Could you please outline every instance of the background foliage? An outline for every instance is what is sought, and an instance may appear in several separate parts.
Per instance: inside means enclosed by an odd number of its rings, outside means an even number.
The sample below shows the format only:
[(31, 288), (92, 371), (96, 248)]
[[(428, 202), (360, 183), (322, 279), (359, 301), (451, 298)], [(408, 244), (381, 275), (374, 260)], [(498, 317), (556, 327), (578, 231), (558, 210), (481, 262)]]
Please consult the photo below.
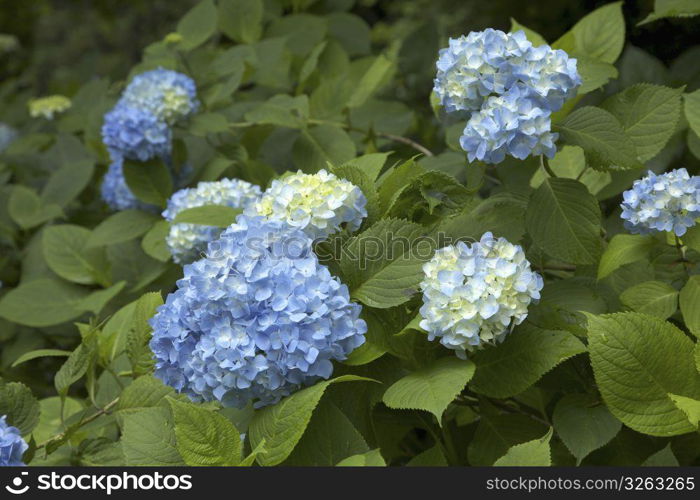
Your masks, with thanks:
[[(66, 2), (44, 0), (33, 2), (0, 1), (0, 32), (17, 37), (0, 52), (0, 120), (20, 130), (20, 136), (0, 157), (0, 409), (32, 445), (24, 459), (32, 464), (131, 465), (446, 465), (574, 465), (698, 464), (700, 457), (700, 315), (700, 229), (696, 226), (683, 237), (682, 256), (671, 238), (626, 234), (620, 221), (620, 194), (649, 169), (658, 172), (684, 167), (697, 175), (700, 164), (700, 46), (690, 44), (698, 18), (664, 18), (684, 2), (491, 2), (331, 0), (250, 0)], [(264, 410), (230, 410), (211, 404), (192, 404), (152, 376), (148, 320), (183, 271), (170, 260), (162, 238), (168, 225), (158, 216), (134, 210), (110, 214), (99, 198), (99, 184), (109, 161), (100, 137), (101, 120), (131, 76), (160, 65), (193, 76), (204, 108), (175, 133), (178, 160), (194, 166), (193, 182), (236, 176), (261, 185), (289, 170), (316, 171), (331, 164), (335, 173), (361, 186), (368, 199), (369, 220), (346, 244), (359, 246), (362, 238), (400, 233), (411, 239), (440, 232), (459, 238), (479, 238), (486, 230), (522, 245), (545, 281), (542, 300), (504, 343), (463, 361), (425, 337), (416, 324), (422, 259), (389, 254), (365, 267), (331, 254), (329, 264), (363, 306), (369, 341), (335, 369), (334, 378), (303, 390)], [(451, 37), (490, 26), (506, 30), (525, 26), (532, 42), (546, 41), (578, 58), (584, 82), (578, 96), (555, 116), (559, 153), (550, 163), (555, 178), (540, 169), (539, 160), (507, 161), (495, 167), (467, 163), (457, 141), (463, 125), (431, 107), (430, 94), (437, 50)], [(52, 121), (29, 118), (26, 100), (56, 91), (72, 97), (72, 108)], [(144, 175), (129, 182), (140, 199), (162, 204), (171, 193)], [(162, 40), (174, 30), (183, 38), (175, 44)]]

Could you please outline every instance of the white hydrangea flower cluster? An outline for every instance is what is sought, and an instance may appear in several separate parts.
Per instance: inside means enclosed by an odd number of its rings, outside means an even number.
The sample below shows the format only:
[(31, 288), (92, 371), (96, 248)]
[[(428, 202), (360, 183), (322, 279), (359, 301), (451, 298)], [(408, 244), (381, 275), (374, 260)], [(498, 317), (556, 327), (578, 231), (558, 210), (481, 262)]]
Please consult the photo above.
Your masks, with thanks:
[(429, 333), (429, 341), (439, 338), (442, 345), (456, 351), (458, 357), (466, 359), (466, 353), (502, 341), (514, 325), (522, 323), (527, 316), (527, 310), (530, 303), (539, 299), (543, 283), (541, 276), (532, 270), (522, 248), (509, 242), (504, 238), (495, 238), (488, 232), (482, 236), (481, 241), (468, 245), (462, 242), (438, 250), (432, 259), (423, 266), (425, 277), (420, 286), (423, 293), (423, 305), (420, 310), (422, 318), (420, 326)]
[[(222, 205), (240, 209), (244, 209), (251, 204), (261, 195), (260, 187), (238, 179), (224, 179), (214, 182), (201, 182), (194, 188), (181, 189), (172, 195), (162, 216), (171, 223), (182, 210), (209, 205)], [(175, 262), (179, 264), (187, 264), (199, 258), (206, 249), (208, 243), (219, 237), (224, 229), (219, 227), (195, 224), (178, 223), (171, 226), (166, 242)]]
[(282, 220), (294, 227), (302, 230), (313, 239), (324, 239), (340, 230), (343, 223), (351, 231), (357, 230), (366, 216), (366, 198), (359, 187), (324, 170), (321, 170), (315, 174), (306, 174), (301, 171), (283, 178), (274, 180), (259, 200), (252, 205), (246, 213), (253, 216), (260, 215), (272, 220)]

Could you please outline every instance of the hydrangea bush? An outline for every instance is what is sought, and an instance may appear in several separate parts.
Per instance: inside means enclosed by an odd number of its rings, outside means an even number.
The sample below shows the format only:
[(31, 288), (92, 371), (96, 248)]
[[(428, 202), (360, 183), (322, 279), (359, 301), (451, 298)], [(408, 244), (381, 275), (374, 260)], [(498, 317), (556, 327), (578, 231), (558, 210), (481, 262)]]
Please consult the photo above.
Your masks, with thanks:
[[(44, 82), (36, 91), (18, 63), (0, 93), (0, 465), (552, 465), (700, 465), (700, 317), (700, 84), (695, 63), (699, 48), (680, 36), (653, 55), (625, 41), (644, 39), (651, 32), (635, 23), (698, 23), (694, 17), (663, 21), (664, 10), (625, 19), (621, 2), (608, 3), (548, 38), (506, 16), (492, 29), (468, 18), (456, 32), (438, 1), (417, 14), (406, 1), (394, 5), (402, 20), (376, 22), (370, 2), (288, 2), (280, 0), (202, 0), (165, 37), (145, 47), (137, 65), (114, 81), (90, 76), (77, 88)], [(288, 409), (309, 418), (285, 418)], [(216, 435), (198, 433), (204, 427), (217, 429)]]

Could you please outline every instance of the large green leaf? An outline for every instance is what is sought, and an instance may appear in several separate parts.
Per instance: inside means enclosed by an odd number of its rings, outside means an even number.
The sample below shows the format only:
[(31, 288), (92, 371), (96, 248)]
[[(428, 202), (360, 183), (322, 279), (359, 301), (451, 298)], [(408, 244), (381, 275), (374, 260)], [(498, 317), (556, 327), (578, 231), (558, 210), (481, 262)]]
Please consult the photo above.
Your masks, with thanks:
[(106, 257), (103, 248), (96, 248), (86, 249), (85, 247), (91, 233), (89, 230), (80, 226), (66, 224), (47, 227), (42, 233), (42, 247), (45, 260), (51, 270), (61, 277), (75, 283), (84, 284), (93, 284), (99, 282), (106, 283), (107, 265)]
[(700, 89), (683, 95), (685, 116), (691, 128), (696, 135), (696, 136), (700, 136)]
[(447, 407), (464, 388), (474, 374), (475, 366), (471, 361), (463, 360), (451, 356), (442, 358), (426, 367), (411, 373), (398, 381), (386, 390), (383, 397), (383, 402), (391, 408), (400, 409), (417, 409), (431, 412), (441, 423), (442, 415)]
[(352, 297), (372, 307), (385, 308), (396, 306), (408, 301), (417, 290), (418, 285), (423, 278), (422, 265), (432, 257), (432, 247), (430, 241), (419, 239), (424, 233), (424, 227), (399, 219), (384, 219), (360, 234), (351, 238), (343, 248), (340, 263), (346, 282), (350, 288)]
[(123, 165), (123, 173), (126, 183), (133, 194), (140, 200), (146, 203), (161, 207), (165, 207), (168, 199), (172, 193), (173, 187), (173, 180), (170, 171), (163, 160), (158, 159), (145, 162), (141, 162), (125, 161)]
[(177, 449), (172, 419), (167, 408), (147, 408), (139, 411), (130, 412), (123, 415), (121, 443), (127, 466), (172, 466), (185, 465)]
[(620, 430), (622, 425), (597, 398), (589, 394), (568, 394), (559, 401), (554, 409), (553, 418), (554, 427), (557, 433), (571, 453), (576, 457), (578, 464), (593, 451), (603, 446), (615, 437)]
[(574, 111), (555, 127), (567, 143), (577, 145), (583, 148), (588, 163), (591, 167), (602, 170), (638, 168), (642, 166), (637, 158), (638, 154), (633, 141), (623, 128), (617, 118), (607, 111), (593, 106), (585, 106)]
[(260, 39), (262, 32), (262, 25), (264, 10), (263, 0), (219, 0), (219, 29), (226, 35), (233, 40), (240, 43), (252, 43)]
[(477, 352), (471, 358), (476, 365), (476, 371), (469, 387), (479, 393), (498, 398), (506, 398), (521, 393), (540, 379), (543, 375), (562, 362), (569, 358), (585, 351), (585, 346), (574, 336), (568, 332), (544, 330), (533, 327), (521, 327), (507, 337), (505, 341), (500, 345)]
[(149, 343), (152, 334), (152, 330), (149, 321), (155, 314), (159, 306), (163, 304), (163, 300), (160, 292), (151, 292), (142, 296), (136, 303), (134, 309), (131, 327), (127, 334), (126, 345), (126, 349), (128, 357), (131, 362), (134, 373), (139, 374), (144, 374), (149, 372), (153, 363), (152, 354)]
[(146, 233), (158, 219), (155, 215), (141, 211), (131, 209), (119, 212), (110, 216), (102, 221), (92, 232), (86, 243), (86, 248), (93, 247), (110, 245), (134, 239)]
[(45, 204), (35, 191), (22, 185), (15, 185), (12, 190), (8, 202), (7, 209), (10, 216), (22, 229), (29, 229), (61, 216), (63, 212), (60, 206), (55, 203), (49, 203)]
[(629, 427), (639, 432), (656, 436), (670, 436), (693, 431), (694, 427), (683, 412), (676, 407), (668, 393), (697, 399), (700, 394), (700, 377), (694, 365), (693, 344), (687, 336), (673, 325), (654, 317), (638, 313), (618, 313), (609, 315), (598, 316), (588, 315), (589, 350), (596, 381), (607, 406), (613, 414)]
[(603, 279), (617, 269), (624, 265), (637, 261), (649, 258), (650, 250), (654, 243), (653, 237), (640, 235), (619, 234), (612, 238), (602, 255), (599, 263), (597, 275), (598, 279)]
[(196, 5), (189, 11), (185, 15), (179, 22), (177, 26), (177, 32), (184, 38), (181, 43), (181, 47), (187, 49), (192, 49), (202, 44), (213, 35), (216, 31), (218, 19), (217, 9), (212, 0), (203, 0)]
[(700, 276), (696, 275), (690, 277), (680, 292), (680, 307), (686, 326), (696, 337), (700, 338)]
[(660, 19), (671, 17), (676, 17), (681, 18), (692, 17), (700, 14), (700, 7), (696, 0), (655, 0), (654, 5), (654, 11), (636, 25), (641, 25)]
[(678, 307), (678, 291), (670, 285), (661, 281), (645, 281), (627, 289), (620, 295), (620, 299), (623, 304), (634, 311), (647, 314), (658, 317), (662, 319), (666, 319), (675, 313)]
[(233, 424), (221, 414), (190, 403), (181, 402), (169, 397), (174, 423), (177, 448), (187, 466), (231, 466), (240, 464), (242, 450), (240, 434)]
[(294, 144), (292, 152), (292, 157), (295, 165), (305, 172), (312, 173), (328, 168), (328, 162), (332, 165), (341, 165), (355, 156), (355, 144), (345, 131), (338, 127), (330, 125), (318, 125), (303, 131)]
[(175, 390), (171, 387), (164, 384), (161, 380), (154, 377), (146, 375), (137, 378), (128, 386), (123, 391), (120, 396), (116, 409), (121, 414), (132, 412), (136, 412), (146, 408), (151, 408), (155, 407), (168, 408), (168, 397), (175, 397)]
[(43, 205), (49, 205), (54, 204), (63, 207), (75, 199), (89, 183), (92, 177), (94, 169), (94, 160), (88, 158), (84, 158), (79, 160), (70, 162), (63, 165), (59, 169), (52, 173), (42, 191), (40, 197)]
[(257, 412), (250, 423), (249, 432), (251, 443), (254, 448), (264, 440), (266, 453), (257, 457), (258, 463), (265, 466), (276, 465), (284, 461), (291, 453), (303, 435), (309, 423), (313, 412), (328, 386), (333, 383), (368, 380), (361, 377), (347, 375), (320, 382), (312, 386), (292, 394), (273, 406), (268, 406)]
[(494, 466), (551, 466), (551, 455), (550, 442), (552, 435), (552, 429), (550, 428), (546, 435), (541, 438), (512, 446), (507, 452), (494, 463)]
[(225, 228), (234, 223), (237, 217), (243, 210), (223, 205), (206, 205), (187, 209), (178, 212), (173, 222), (175, 224), (179, 223), (196, 224)]
[(609, 63), (614, 63), (619, 56), (624, 45), (625, 35), (625, 23), (621, 7), (623, 2), (613, 2), (595, 10), (578, 21), (573, 28), (553, 44), (553, 48), (565, 50), (574, 55), (583, 55)]
[(344, 459), (336, 464), (336, 466), (363, 467), (363, 466), (372, 467), (381, 467), (386, 466), (386, 462), (382, 456), (379, 449), (375, 449), (365, 453), (351, 456)]
[(0, 316), (19, 324), (35, 327), (42, 327), (60, 324), (75, 319), (83, 313), (82, 300), (90, 293), (84, 288), (53, 279), (38, 279), (22, 284), (9, 292), (0, 299)]
[(0, 417), (7, 416), (7, 424), (17, 427), (22, 435), (27, 435), (35, 428), (39, 421), (40, 411), (39, 403), (27, 386), (18, 382), (3, 383), (0, 379)]
[(307, 429), (299, 442), (284, 465), (312, 466), (334, 466), (346, 458), (368, 452), (369, 448), (365, 440), (345, 414), (330, 401), (324, 400), (315, 410)]
[(361, 106), (378, 90), (380, 86), (386, 79), (393, 66), (393, 62), (384, 55), (379, 55), (374, 61), (365, 74), (363, 75), (348, 102), (348, 107), (353, 108)]
[(284, 94), (280, 94), (272, 97), (255, 108), (245, 114), (245, 119), (250, 122), (262, 125), (273, 125), (299, 129), (305, 127), (308, 119), (309, 111), (309, 106), (308, 97), (304, 95), (294, 97)]
[(580, 264), (592, 264), (597, 261), (601, 251), (600, 225), (601, 219), (600, 207), (597, 201), (580, 182), (571, 179), (549, 178), (533, 193), (526, 212), (526, 227), (534, 242), (548, 254), (564, 261)]
[(642, 83), (632, 86), (606, 100), (603, 106), (618, 119), (624, 131), (634, 144), (639, 159), (643, 162), (647, 161), (656, 156), (664, 147), (675, 131), (681, 114), (681, 90), (662, 86)]
[(515, 445), (523, 443), (542, 437), (547, 431), (547, 427), (542, 423), (522, 414), (510, 414), (506, 415), (484, 415), (479, 421), (474, 437), (468, 447), (468, 458), (471, 465), (478, 466), (492, 466), (496, 460), (506, 454), (509, 449)]

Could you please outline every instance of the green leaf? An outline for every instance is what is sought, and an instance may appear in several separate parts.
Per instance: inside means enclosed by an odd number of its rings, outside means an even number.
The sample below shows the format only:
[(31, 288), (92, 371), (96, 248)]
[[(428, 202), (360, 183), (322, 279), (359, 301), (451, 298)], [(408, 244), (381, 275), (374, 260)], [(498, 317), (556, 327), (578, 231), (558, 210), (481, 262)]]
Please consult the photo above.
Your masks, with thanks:
[(162, 208), (166, 206), (168, 200), (173, 190), (173, 180), (170, 171), (162, 159), (157, 159), (146, 162), (142, 162), (124, 161), (123, 168), (124, 177), (129, 188), (138, 199), (146, 203), (154, 205)]
[(569, 106), (576, 103), (580, 97), (587, 93), (591, 92), (598, 89), (606, 84), (612, 79), (617, 78), (618, 74), (617, 68), (611, 64), (595, 59), (579, 56), (577, 59), (577, 69), (581, 77), (582, 83), (578, 90), (577, 97), (573, 98), (566, 106)]
[(598, 268), (597, 277), (599, 280), (604, 278), (622, 266), (636, 261), (648, 259), (654, 241), (652, 237), (639, 235), (618, 234), (613, 237), (601, 257)]
[(381, 454), (379, 449), (374, 449), (362, 454), (360, 454), (348, 457), (337, 463), (336, 466), (361, 467), (383, 467), (387, 465)]
[[(607, 185), (611, 182), (612, 178), (610, 172), (602, 172), (591, 169), (587, 169), (583, 150), (577, 146), (573, 146), (565, 145), (556, 153), (555, 157), (550, 160), (549, 165), (551, 169), (557, 177), (573, 179), (577, 180), (586, 186), (588, 190), (591, 194), (596, 195)], [(549, 175), (542, 169), (537, 169), (532, 177), (530, 181), (530, 186), (537, 189), (546, 179)]]
[(383, 401), (388, 407), (396, 409), (416, 409), (431, 412), (441, 423), (442, 415), (447, 407), (464, 388), (474, 374), (475, 368), (474, 363), (468, 360), (463, 360), (450, 356), (438, 360), (426, 367), (409, 374), (389, 387), (384, 394)]
[(61, 216), (63, 213), (60, 206), (54, 203), (44, 205), (42, 201), (35, 191), (27, 187), (20, 185), (15, 185), (10, 195), (7, 207), (10, 216), (22, 229), (30, 229), (43, 223)]
[(655, 0), (654, 7), (654, 11), (636, 25), (639, 26), (660, 19), (670, 17), (677, 17), (681, 18), (692, 17), (700, 14), (700, 7), (696, 0)]
[(700, 89), (690, 93), (684, 94), (683, 96), (685, 116), (691, 128), (696, 135), (696, 136), (700, 136)]
[(436, 445), (412, 458), (405, 466), (414, 467), (439, 466), (446, 467), (448, 464), (440, 445)]
[(128, 356), (135, 374), (144, 374), (149, 372), (153, 364), (151, 348), (148, 345), (151, 337), (152, 331), (149, 321), (155, 314), (158, 307), (164, 303), (160, 292), (151, 292), (142, 296), (136, 303), (133, 316), (132, 326), (127, 335), (126, 350)]
[(678, 409), (670, 397), (669, 393), (695, 398), (700, 395), (700, 375), (694, 366), (693, 353), (693, 344), (684, 333), (671, 324), (654, 317), (638, 313), (619, 313), (603, 316), (588, 315), (589, 351), (596, 381), (603, 398), (611, 412), (627, 426), (639, 432), (656, 436), (670, 436), (693, 431), (694, 427), (683, 412)]
[(552, 435), (552, 428), (548, 432), (544, 437), (513, 446), (508, 450), (506, 454), (494, 462), (494, 466), (551, 466), (551, 455), (550, 442)]
[(15, 367), (21, 364), (31, 360), (43, 357), (58, 357), (69, 356), (72, 351), (68, 351), (56, 349), (37, 349), (25, 353), (20, 356), (12, 363), (11, 367)]
[(678, 307), (678, 291), (668, 284), (660, 281), (646, 281), (633, 286), (627, 289), (620, 295), (620, 299), (623, 304), (634, 311), (665, 319), (669, 317), (675, 313)]
[(110, 245), (134, 239), (146, 233), (159, 218), (152, 214), (137, 210), (130, 209), (119, 212), (110, 216), (102, 221), (92, 232), (85, 245), (86, 248)]
[(249, 122), (261, 125), (273, 125), (291, 128), (300, 129), (306, 126), (309, 114), (309, 106), (308, 97), (304, 95), (294, 97), (284, 94), (280, 94), (272, 97), (260, 105), (245, 114), (245, 119)]
[(18, 382), (3, 383), (0, 380), (0, 416), (6, 416), (8, 424), (18, 428), (23, 436), (27, 435), (35, 428), (39, 421), (40, 411), (39, 403), (27, 386)]
[(681, 114), (681, 89), (673, 89), (662, 86), (642, 83), (632, 86), (606, 100), (602, 106), (617, 118), (622, 126), (624, 131), (634, 144), (639, 160), (645, 162), (656, 156), (665, 146), (675, 131)]
[(123, 391), (120, 396), (116, 409), (119, 413), (125, 413), (137, 411), (147, 408), (161, 407), (162, 408), (169, 408), (167, 397), (174, 397), (176, 394), (173, 388), (164, 384), (161, 380), (154, 377), (146, 375), (137, 378), (128, 386)]
[(649, 467), (669, 467), (673, 466), (676, 467), (680, 465), (673, 453), (671, 442), (664, 447), (664, 448), (648, 457), (641, 465)]
[(173, 221), (173, 224), (183, 223), (204, 225), (225, 228), (229, 226), (235, 222), (238, 215), (242, 214), (242, 209), (239, 209), (223, 205), (206, 205), (179, 211)]
[(370, 153), (353, 159), (344, 164), (343, 166), (353, 166), (358, 168), (362, 171), (374, 182), (378, 177), (388, 157), (392, 153)]
[(171, 255), (166, 242), (166, 238), (170, 230), (170, 225), (167, 221), (163, 220), (155, 223), (142, 239), (141, 246), (144, 252), (151, 257), (162, 262), (166, 262), (170, 259)]
[(700, 276), (696, 275), (690, 277), (682, 289), (679, 296), (681, 312), (686, 325), (690, 332), (700, 339)]
[(354, 142), (343, 129), (329, 125), (318, 125), (303, 131), (294, 144), (292, 151), (292, 158), (295, 165), (305, 172), (312, 173), (328, 168), (328, 162), (332, 165), (341, 165), (354, 157), (356, 151)]
[(468, 447), (468, 457), (470, 465), (479, 466), (492, 466), (496, 460), (506, 454), (509, 449), (515, 445), (539, 438), (548, 430), (546, 426), (528, 416), (519, 414), (511, 414), (509, 415), (485, 415), (480, 418), (474, 437)]
[(559, 401), (554, 409), (553, 418), (554, 429), (567, 447), (577, 460), (577, 465), (593, 451), (603, 446), (613, 439), (621, 429), (621, 424), (598, 399), (589, 394), (568, 394)]
[(94, 170), (94, 160), (90, 159), (80, 159), (82, 160), (72, 161), (62, 166), (50, 175), (48, 180), (41, 193), (41, 200), (43, 206), (55, 204), (63, 208), (77, 197), (89, 183), (92, 177)]
[(625, 37), (625, 24), (621, 7), (623, 2), (613, 2), (595, 10), (578, 21), (571, 31), (563, 36), (553, 44), (553, 48), (565, 50), (574, 56), (585, 55), (609, 63), (615, 63), (623, 48)]
[(276, 465), (284, 461), (291, 453), (301, 438), (309, 423), (313, 412), (328, 386), (335, 382), (365, 381), (369, 379), (347, 375), (318, 383), (295, 393), (285, 398), (277, 404), (263, 408), (255, 414), (249, 428), (249, 432), (251, 443), (254, 449), (264, 439), (266, 453), (257, 457), (258, 464), (265, 466)]
[(526, 227), (534, 242), (549, 255), (567, 262), (582, 264), (593, 264), (597, 261), (601, 251), (600, 225), (601, 214), (598, 202), (580, 182), (571, 179), (557, 178), (549, 178), (534, 192), (527, 207), (526, 218)]
[(697, 429), (700, 422), (700, 400), (673, 394), (669, 394), (669, 396), (676, 406), (678, 408), (685, 413), (690, 423)]
[(189, 50), (197, 47), (208, 40), (216, 31), (217, 25), (217, 9), (212, 0), (203, 0), (196, 5), (189, 11), (185, 15), (179, 22), (177, 26), (177, 32), (184, 38), (179, 47)]
[(515, 19), (511, 17), (511, 21), (510, 32), (513, 33), (522, 30), (525, 34), (528, 40), (536, 47), (543, 45), (547, 43), (545, 39), (538, 33), (518, 23)]
[(264, 10), (263, 0), (219, 0), (219, 29), (223, 33), (236, 42), (248, 44), (255, 42), (260, 39), (262, 32), (262, 25)]
[(546, 373), (562, 362), (585, 351), (585, 346), (574, 336), (568, 332), (544, 330), (533, 327), (520, 327), (508, 336), (502, 344), (474, 353), (471, 357), (476, 366), (476, 371), (469, 387), (476, 392), (492, 397), (505, 398), (521, 393), (536, 382)]
[(642, 166), (637, 157), (637, 152), (633, 141), (625, 132), (620, 123), (612, 114), (600, 108), (589, 106), (585, 106), (575, 110), (554, 128), (561, 132), (563, 139), (570, 144), (581, 146), (584, 150), (588, 164), (592, 167), (600, 170), (637, 168)]
[(147, 408), (123, 415), (122, 432), (121, 442), (127, 466), (172, 466), (185, 465), (176, 448), (176, 439), (172, 421), (166, 408)]
[(319, 405), (314, 412), (310, 422), (301, 439), (288, 458), (284, 465), (311, 466), (334, 466), (346, 458), (364, 453), (370, 450), (362, 436), (343, 412), (331, 402), (324, 400)]
[(84, 312), (81, 302), (89, 293), (86, 289), (60, 281), (52, 279), (37, 279), (23, 284), (10, 291), (0, 299), (0, 316), (18, 324), (35, 327), (44, 327), (60, 324), (75, 319)]
[(79, 306), (83, 311), (90, 312), (96, 315), (98, 315), (110, 300), (117, 296), (124, 288), (126, 284), (126, 281), (121, 281), (105, 289), (92, 292), (80, 301)]
[(74, 283), (85, 284), (106, 283), (108, 280), (106, 276), (108, 264), (103, 249), (99, 248), (85, 249), (86, 244), (91, 234), (89, 230), (80, 226), (66, 224), (47, 227), (42, 233), (42, 245), (44, 257), (49, 268), (59, 276)]
[(228, 122), (225, 116), (219, 113), (215, 113), (200, 113), (196, 114), (190, 119), (189, 128), (191, 134), (199, 137), (203, 137), (211, 133), (220, 133), (227, 132), (229, 129)]
[(350, 108), (355, 108), (364, 104), (380, 87), (394, 67), (394, 63), (384, 55), (380, 54), (374, 61), (367, 71), (362, 77), (346, 105)]
[(367, 173), (350, 162), (342, 166), (334, 168), (332, 172), (340, 178), (345, 179), (361, 189), (367, 200), (366, 206), (367, 216), (363, 224), (365, 227), (374, 223), (380, 217), (380, 208), (377, 191), (373, 181)]
[(89, 366), (94, 360), (95, 351), (94, 344), (83, 342), (73, 351), (55, 375), (54, 380), (54, 384), (59, 395), (64, 398), (67, 395), (69, 387), (83, 376), (87, 371)]
[(241, 460), (241, 441), (239, 432), (232, 423), (220, 414), (189, 403), (180, 402), (170, 397), (168, 400), (172, 410), (176, 438), (177, 448), (187, 466), (234, 466), (239, 464)]
[(430, 241), (419, 239), (425, 233), (422, 226), (399, 219), (383, 219), (362, 233), (353, 237), (344, 245), (340, 261), (340, 265), (351, 292), (352, 297), (371, 307), (384, 308), (392, 307), (406, 302), (417, 290), (419, 283), (423, 278), (422, 265), (432, 257), (432, 245)]

